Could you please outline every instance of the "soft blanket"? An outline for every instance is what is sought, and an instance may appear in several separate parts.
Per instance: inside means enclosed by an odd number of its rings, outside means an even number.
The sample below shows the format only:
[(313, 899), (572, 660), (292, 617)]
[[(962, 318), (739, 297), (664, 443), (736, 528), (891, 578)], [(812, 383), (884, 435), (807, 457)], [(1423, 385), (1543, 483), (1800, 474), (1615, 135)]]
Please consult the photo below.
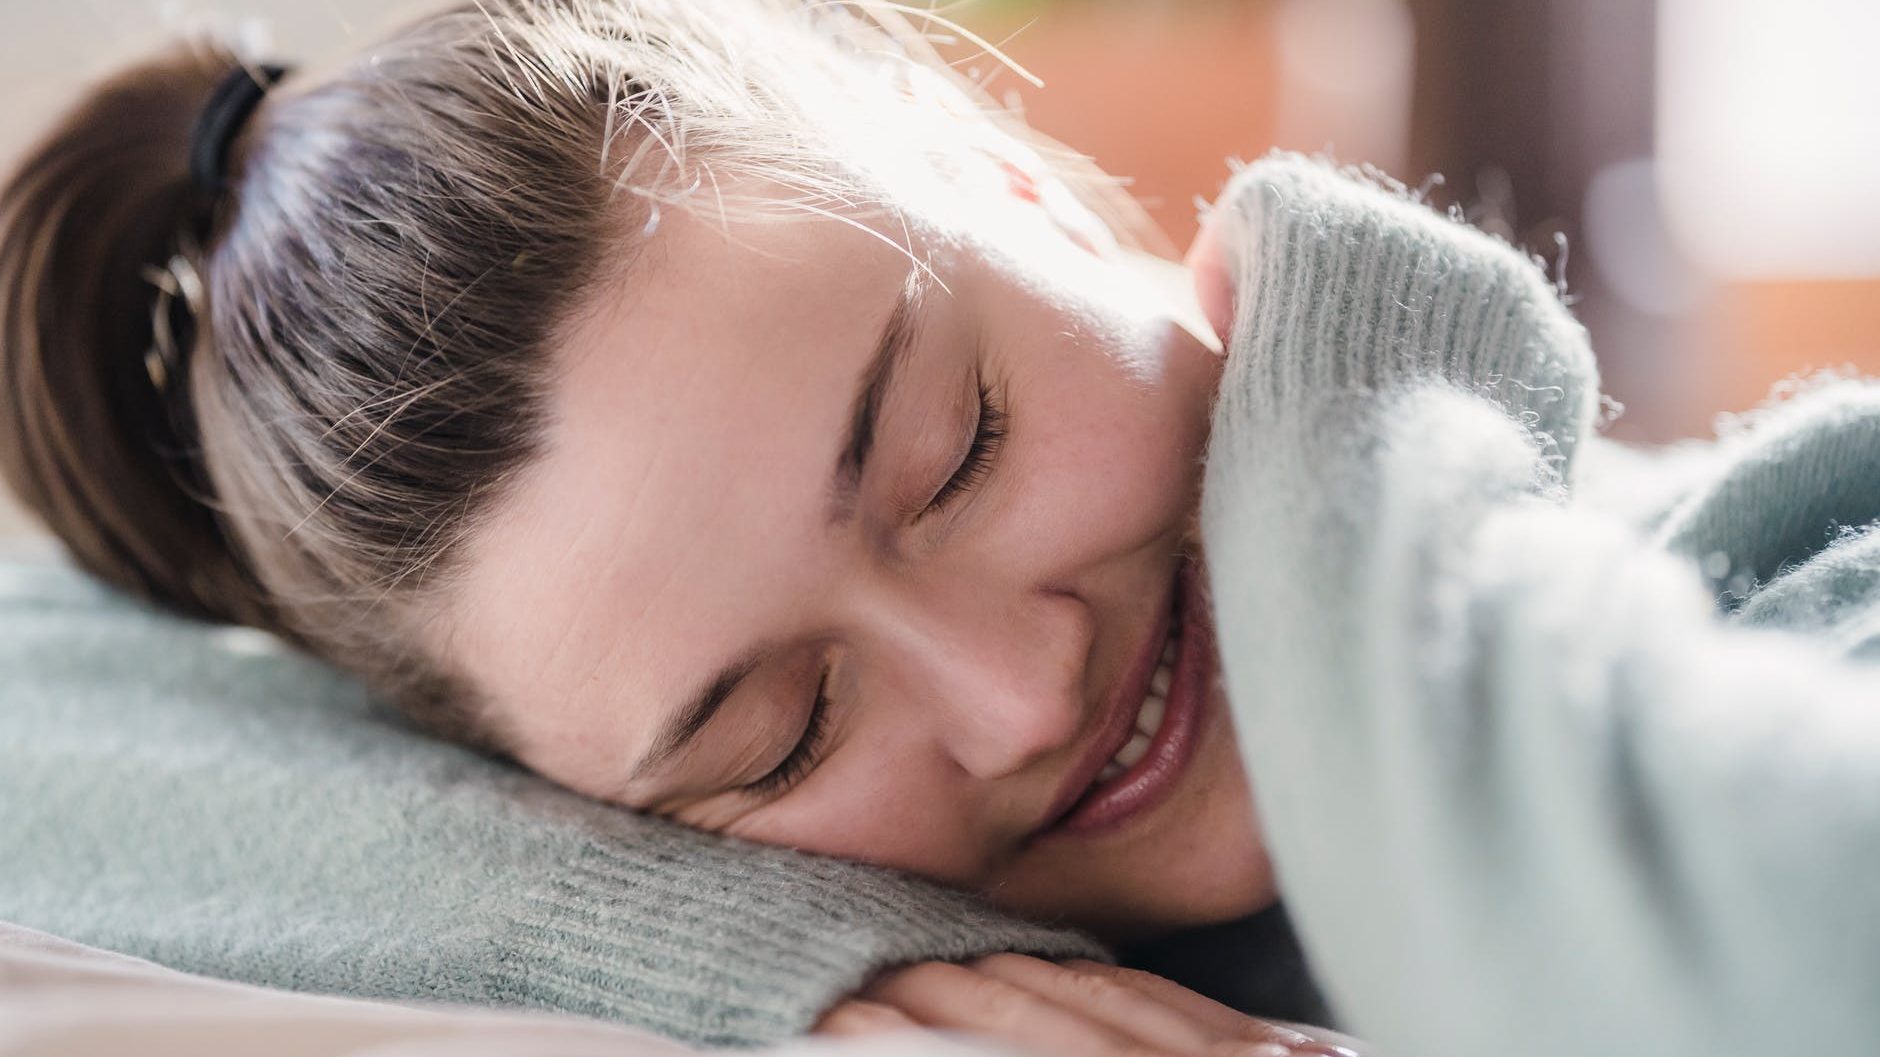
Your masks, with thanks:
[(1397, 1057), (1573, 1057), (1606, 1052), (1702, 1057), (1810, 1050), (1871, 1054), (1880, 1043), (1880, 655), (1880, 384), (1829, 380), (1759, 414), (1711, 448), (1654, 466), (1592, 437), (1598, 380), (1584, 332), (1530, 259), (1367, 175), (1283, 154), (1248, 168), (1223, 199), (1240, 298), (1207, 470), (1203, 520), (1228, 697), (1289, 908), (1342, 1026)]

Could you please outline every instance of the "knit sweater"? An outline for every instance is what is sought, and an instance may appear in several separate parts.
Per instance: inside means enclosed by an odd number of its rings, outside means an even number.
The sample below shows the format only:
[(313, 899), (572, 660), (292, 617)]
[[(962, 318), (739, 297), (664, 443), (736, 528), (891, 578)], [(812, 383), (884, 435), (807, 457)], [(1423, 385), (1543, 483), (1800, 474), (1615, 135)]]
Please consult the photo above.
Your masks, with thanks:
[(1226, 689), (1283, 890), (1300, 936), (1343, 1026), (1394, 1057), (1760, 1054), (1791, 1051), (1874, 1052), (1880, 1040), (1880, 658), (1880, 385), (1847, 380), (1819, 386), (1760, 414), (1712, 448), (1657, 469), (1591, 438), (1597, 378), (1584, 335), (1538, 268), (1518, 252), (1362, 176), (1283, 154), (1241, 172), (1223, 200), (1239, 296), (1205, 481), (1203, 522)]
[[(1586, 436), (1597, 390), (1583, 335), (1533, 266), (1505, 246), (1377, 187), (1299, 158), (1277, 157), (1247, 170), (1223, 199), (1242, 258), (1240, 310), (1218, 403), (1202, 513), (1226, 684), (1282, 882), (1303, 942), (1343, 1019), (1397, 1057), (1603, 1050), (1726, 1053), (1795, 1029), (1828, 1047), (1875, 1039), (1876, 913), (1859, 880), (1874, 876), (1880, 770), (1872, 658), (1879, 532), (1822, 547), (1828, 526), (1871, 522), (1880, 399), (1859, 384), (1821, 389), (1671, 472)], [(1085, 936), (997, 916), (974, 899), (879, 870), (697, 834), (576, 797), (515, 769), (410, 734), (341, 677), (250, 632), (188, 624), (123, 600), (58, 567), (0, 567), (0, 919), (197, 972), (302, 990), (552, 1008), (629, 1021), (686, 1041), (738, 1045), (794, 1034), (877, 968), (1009, 948), (1054, 955), (1097, 951)]]
[(1049, 955), (1105, 956), (1087, 936), (1004, 918), (973, 898), (883, 870), (705, 835), (579, 797), (519, 770), (416, 735), (372, 704), (356, 684), (253, 631), (187, 623), (116, 596), (68, 568), (14, 564), (0, 568), (0, 919), (191, 972), (299, 991), (561, 1010), (635, 1024), (685, 1042), (743, 1047), (803, 1033), (821, 1011), (885, 965), (1014, 949)]

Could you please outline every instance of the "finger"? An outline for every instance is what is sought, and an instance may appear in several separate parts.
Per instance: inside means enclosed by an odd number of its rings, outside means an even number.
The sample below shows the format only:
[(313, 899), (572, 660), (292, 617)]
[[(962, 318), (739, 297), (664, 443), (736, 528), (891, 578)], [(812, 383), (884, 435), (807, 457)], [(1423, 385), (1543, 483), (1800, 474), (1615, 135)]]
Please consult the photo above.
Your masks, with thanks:
[(1204, 1057), (1311, 1057), (1302, 1051), (1297, 1051), (1286, 1045), (1270, 1042), (1255, 1042), (1244, 1040), (1225, 1040), (1211, 1044)]
[(1315, 1057), (1367, 1057), (1370, 1051), (1359, 1040), (1332, 1030), (1311, 1025), (1279, 1021), (1280, 1026), (1292, 1028), (1310, 1036), (1314, 1040), (1299, 1053)]
[[(1069, 967), (1107, 976), (1158, 999), (1221, 1037), (1257, 1043), (1273, 1043), (1295, 1050), (1319, 1045), (1313, 1038), (1294, 1029), (1245, 1014), (1155, 974), (1077, 958), (1063, 964)], [(1317, 1049), (1303, 1049), (1303, 1054), (1334, 1052)]]
[(1081, 971), (1033, 957), (1002, 952), (970, 962), (968, 967), (1028, 990), (1147, 1044), (1177, 1054), (1200, 1054), (1219, 1037), (1149, 994), (1125, 984), (1108, 975)]
[(864, 997), (893, 1006), (927, 1027), (989, 1034), (1043, 1054), (1083, 1057), (1148, 1057), (1153, 1053), (1106, 1025), (1054, 1003), (1012, 983), (956, 964), (929, 961), (880, 978), (863, 991)]
[(919, 1024), (902, 1011), (884, 1003), (862, 999), (848, 999), (833, 1007), (822, 1016), (812, 1030), (812, 1034), (836, 1036), (852, 1036), (918, 1028)]

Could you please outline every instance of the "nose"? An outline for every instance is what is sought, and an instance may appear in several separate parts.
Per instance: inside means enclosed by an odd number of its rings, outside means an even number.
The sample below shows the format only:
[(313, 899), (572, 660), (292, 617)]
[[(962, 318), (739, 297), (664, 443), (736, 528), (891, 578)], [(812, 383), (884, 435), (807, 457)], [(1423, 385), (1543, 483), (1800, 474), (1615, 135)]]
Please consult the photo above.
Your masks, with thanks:
[(1084, 727), (1088, 709), (1085, 682), (1093, 636), (1093, 621), (1086, 603), (1069, 593), (1038, 589), (1000, 603), (988, 604), (983, 594), (906, 592), (893, 605), (893, 613), (874, 625), (883, 632), (884, 661), (895, 670), (903, 707), (917, 710), (931, 737), (960, 768), (978, 779), (996, 779), (1016, 774), (1073, 744)]

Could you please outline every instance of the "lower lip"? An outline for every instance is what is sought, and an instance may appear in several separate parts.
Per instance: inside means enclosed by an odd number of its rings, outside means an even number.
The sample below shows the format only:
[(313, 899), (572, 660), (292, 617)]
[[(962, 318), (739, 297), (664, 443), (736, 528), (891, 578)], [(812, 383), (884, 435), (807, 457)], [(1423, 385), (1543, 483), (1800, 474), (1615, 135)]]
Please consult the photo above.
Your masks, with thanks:
[(1194, 755), (1213, 678), (1212, 632), (1194, 561), (1186, 561), (1180, 575), (1182, 626), (1172, 671), (1163, 722), (1143, 758), (1123, 774), (1089, 792), (1055, 828), (1055, 832), (1090, 835), (1113, 830), (1161, 802), (1176, 785)]

